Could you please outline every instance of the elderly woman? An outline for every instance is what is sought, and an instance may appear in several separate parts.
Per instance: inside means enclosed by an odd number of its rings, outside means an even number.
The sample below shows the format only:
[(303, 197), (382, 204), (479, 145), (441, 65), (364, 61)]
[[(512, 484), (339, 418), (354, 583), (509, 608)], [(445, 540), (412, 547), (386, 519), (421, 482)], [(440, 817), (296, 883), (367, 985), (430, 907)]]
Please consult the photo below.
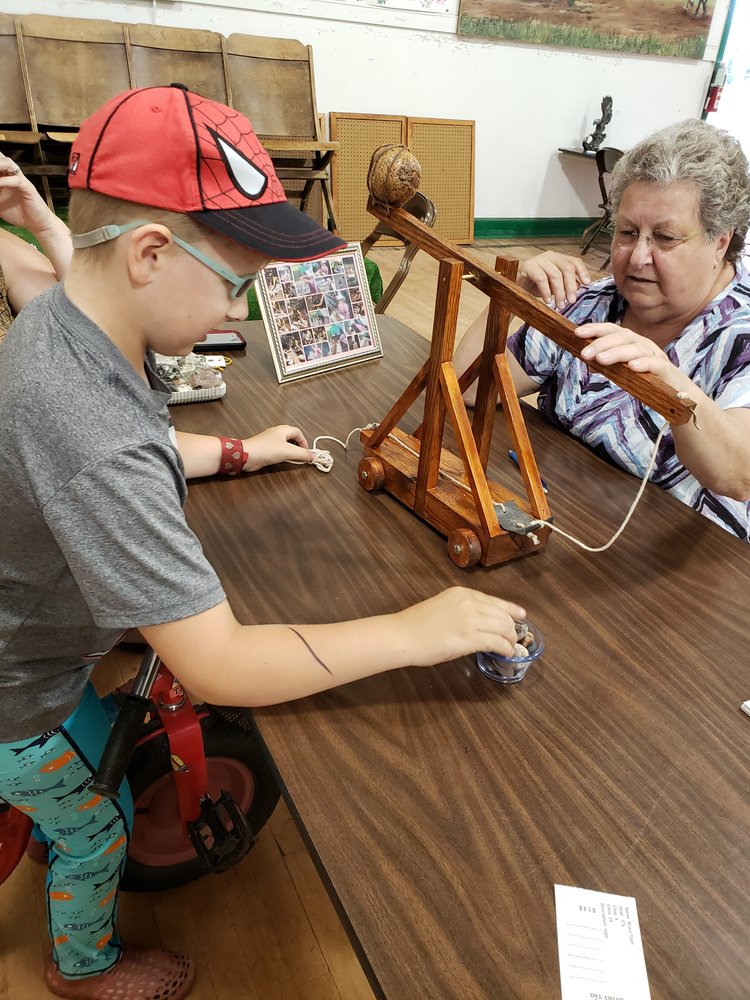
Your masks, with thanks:
[(27, 302), (64, 276), (72, 254), (70, 235), (65, 223), (54, 215), (31, 183), (12, 160), (0, 153), (0, 218), (11, 225), (28, 230), (45, 250), (46, 256), (17, 236), (0, 227), (0, 340), (4, 336), (13, 318)]
[[(663, 129), (639, 143), (615, 167), (610, 195), (613, 218), (612, 276), (592, 283), (582, 261), (549, 252), (524, 263), (518, 281), (528, 290), (535, 290), (577, 325), (576, 335), (587, 341), (580, 361), (532, 328), (523, 327), (508, 340), (508, 356), (518, 396), (539, 391), (539, 408), (546, 416), (604, 457), (640, 477), (644, 474), (664, 419), (585, 364), (590, 360), (606, 365), (621, 361), (637, 372), (650, 372), (696, 401), (695, 422), (670, 428), (662, 440), (651, 480), (743, 540), (750, 540), (750, 283), (740, 257), (750, 220), (750, 179), (747, 160), (735, 139), (703, 122), (691, 120)], [(462, 371), (479, 351), (487, 314), (471, 325), (456, 351), (456, 368)]]

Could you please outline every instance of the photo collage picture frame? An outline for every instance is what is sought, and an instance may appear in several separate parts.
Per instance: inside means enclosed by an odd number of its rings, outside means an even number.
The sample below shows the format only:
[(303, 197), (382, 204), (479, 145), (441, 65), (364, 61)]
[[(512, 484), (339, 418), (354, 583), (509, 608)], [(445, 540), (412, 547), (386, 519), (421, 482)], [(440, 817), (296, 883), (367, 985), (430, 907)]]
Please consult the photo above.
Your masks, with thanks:
[(338, 252), (317, 260), (295, 263), (276, 262), (266, 266), (258, 275), (257, 293), (278, 379), (281, 383), (324, 372), (382, 356), (382, 350), (360, 244), (350, 243)]

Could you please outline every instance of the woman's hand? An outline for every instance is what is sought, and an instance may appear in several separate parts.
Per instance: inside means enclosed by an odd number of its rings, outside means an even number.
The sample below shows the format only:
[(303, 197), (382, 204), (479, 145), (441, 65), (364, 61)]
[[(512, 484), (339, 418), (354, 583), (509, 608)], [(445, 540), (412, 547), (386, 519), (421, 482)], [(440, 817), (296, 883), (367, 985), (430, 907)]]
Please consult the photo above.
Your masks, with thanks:
[(0, 154), (0, 217), (11, 225), (26, 229), (36, 236), (53, 224), (56, 218), (31, 182), (25, 176), (15, 162), (5, 155)]
[(574, 332), (576, 336), (590, 341), (580, 353), (584, 361), (595, 361), (604, 366), (620, 362), (626, 364), (633, 371), (653, 374), (677, 391), (686, 393), (693, 404), (693, 420), (671, 426), (671, 431), (678, 459), (703, 487), (719, 495), (747, 503), (750, 497), (750, 410), (740, 406), (723, 408), (704, 393), (696, 383), (672, 363), (664, 351), (652, 341), (627, 329), (608, 323), (579, 326)]
[(635, 372), (653, 374), (677, 390), (684, 390), (687, 376), (672, 364), (665, 352), (652, 341), (623, 327), (610, 323), (596, 323), (578, 327), (574, 332), (576, 336), (590, 341), (582, 350), (581, 354), (583, 361), (594, 361), (602, 365), (609, 365), (619, 362), (624, 363)]
[(21, 245), (15, 247), (7, 241), (3, 250), (3, 267), (8, 286), (8, 291), (14, 311), (18, 312), (27, 302), (66, 274), (72, 254), (72, 244), (69, 231), (65, 223), (54, 214), (14, 161), (0, 153), (0, 217), (11, 225), (28, 230), (40, 244), (46, 257), (21, 239), (8, 233)]
[(463, 587), (452, 587), (395, 615), (404, 630), (405, 661), (416, 666), (428, 666), (480, 651), (508, 656), (513, 654), (513, 648), (516, 638), (514, 619), (523, 619), (527, 613), (522, 607), (514, 603)]
[(590, 284), (591, 278), (584, 264), (580, 259), (554, 251), (546, 251), (522, 263), (518, 273), (517, 282), (524, 289), (538, 295), (546, 304), (561, 309), (574, 301), (581, 286)]
[(267, 466), (287, 461), (308, 464), (312, 462), (313, 456), (300, 429), (289, 425), (279, 425), (267, 429), (260, 433), (242, 442), (249, 457), (243, 469), (248, 472), (257, 471)]

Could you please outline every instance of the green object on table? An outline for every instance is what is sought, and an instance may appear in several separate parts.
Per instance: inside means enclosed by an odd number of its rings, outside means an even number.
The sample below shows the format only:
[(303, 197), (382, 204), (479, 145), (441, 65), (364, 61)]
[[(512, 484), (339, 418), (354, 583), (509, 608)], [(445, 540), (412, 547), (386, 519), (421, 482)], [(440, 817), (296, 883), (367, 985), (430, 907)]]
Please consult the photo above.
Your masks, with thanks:
[(373, 261), (367, 258), (364, 258), (365, 267), (368, 283), (373, 304), (377, 302), (382, 296), (383, 292), (383, 286), (381, 274), (378, 265)]
[(252, 286), (248, 292), (247, 298), (249, 311), (248, 316), (248, 320), (258, 320), (262, 319), (257, 296), (254, 288)]
[[(376, 303), (382, 295), (383, 289), (382, 279), (378, 265), (374, 261), (364, 258), (365, 269), (370, 293), (373, 303)], [(249, 320), (259, 320), (262, 318), (255, 289), (251, 288), (248, 293)]]

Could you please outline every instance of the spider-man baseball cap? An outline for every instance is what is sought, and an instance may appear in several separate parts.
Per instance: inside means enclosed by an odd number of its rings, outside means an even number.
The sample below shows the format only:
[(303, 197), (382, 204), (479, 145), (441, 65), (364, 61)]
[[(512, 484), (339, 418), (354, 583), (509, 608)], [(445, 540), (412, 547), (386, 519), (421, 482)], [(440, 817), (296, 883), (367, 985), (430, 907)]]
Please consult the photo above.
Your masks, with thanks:
[(279, 261), (302, 261), (315, 259), (342, 248), (347, 244), (288, 202), (269, 155), (260, 143), (248, 119), (236, 110), (188, 91), (182, 84), (128, 90), (111, 99), (83, 123), (72, 146), (68, 172), (70, 189), (88, 189), (116, 198), (187, 215), (239, 244)]

